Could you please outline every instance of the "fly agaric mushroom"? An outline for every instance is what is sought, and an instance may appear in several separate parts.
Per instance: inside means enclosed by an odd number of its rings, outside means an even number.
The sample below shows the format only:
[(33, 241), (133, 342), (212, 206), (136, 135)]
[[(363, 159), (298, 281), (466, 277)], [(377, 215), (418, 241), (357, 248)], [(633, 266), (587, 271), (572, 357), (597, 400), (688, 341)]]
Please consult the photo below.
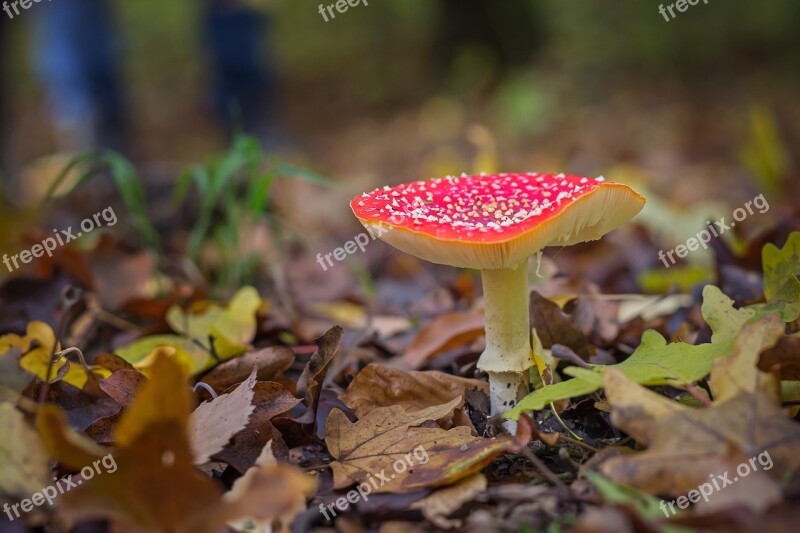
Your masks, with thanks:
[[(356, 197), (350, 204), (355, 215), (368, 230), (379, 229), (377, 236), (397, 249), (434, 263), (481, 270), (484, 295), (486, 348), (478, 362), (478, 368), (488, 373), (492, 416), (506, 411), (529, 392), (528, 369), (532, 366), (527, 259), (547, 246), (564, 246), (597, 239), (635, 216), (645, 204), (645, 199), (628, 186), (597, 179), (559, 174), (527, 173), (449, 177), (380, 188)], [(514, 422), (506, 421), (506, 428), (513, 432)]]

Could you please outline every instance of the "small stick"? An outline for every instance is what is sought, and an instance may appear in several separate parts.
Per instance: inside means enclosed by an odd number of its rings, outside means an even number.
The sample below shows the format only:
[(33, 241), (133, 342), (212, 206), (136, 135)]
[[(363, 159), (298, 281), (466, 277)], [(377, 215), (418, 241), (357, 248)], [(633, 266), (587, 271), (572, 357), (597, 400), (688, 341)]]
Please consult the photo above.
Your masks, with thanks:
[(567, 487), (560, 478), (553, 473), (545, 464), (542, 460), (535, 455), (529, 448), (525, 447), (520, 452), (525, 458), (529, 460), (540, 473), (549, 481), (558, 488), (566, 491)]

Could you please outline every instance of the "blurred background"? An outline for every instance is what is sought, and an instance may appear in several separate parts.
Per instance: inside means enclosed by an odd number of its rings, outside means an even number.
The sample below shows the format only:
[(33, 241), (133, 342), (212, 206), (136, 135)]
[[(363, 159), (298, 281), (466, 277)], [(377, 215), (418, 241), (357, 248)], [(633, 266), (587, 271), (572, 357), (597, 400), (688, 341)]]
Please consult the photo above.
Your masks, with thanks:
[[(64, 227), (109, 205), (119, 206), (113, 246), (153, 252), (152, 268), (225, 293), (253, 279), (278, 291), (287, 284), (297, 298), (369, 298), (371, 278), (389, 272), (419, 273), (419, 268), (380, 243), (346, 264), (324, 273), (313, 259), (362, 231), (347, 207), (350, 197), (378, 186), (462, 172), (529, 171), (599, 175), (640, 188), (651, 201), (620, 250), (627, 278), (606, 264), (599, 271), (566, 252), (557, 260), (561, 268), (619, 290), (635, 290), (634, 280), (659, 266), (656, 251), (671, 248), (705, 227), (704, 220), (726, 214), (762, 192), (770, 203), (769, 213), (756, 216), (726, 243), (732, 249), (781, 218), (792, 218), (797, 206), (800, 122), (800, 4), (794, 0), (702, 2), (666, 22), (656, 0), (595, 1), (521, 0), (363, 0), (342, 13), (306, 0), (183, 0), (157, 1), (55, 0), (35, 4), (15, 16), (0, 11), (0, 167), (4, 203), (0, 252), (17, 251), (48, 228)], [(711, 264), (701, 252), (686, 260), (687, 277), (668, 280), (687, 287), (710, 273), (697, 271)], [(26, 275), (42, 276), (77, 267), (62, 259), (58, 265), (31, 267)], [(79, 248), (97, 250), (99, 235), (73, 243)], [(668, 283), (651, 278), (650, 291), (666, 290)], [(76, 160), (96, 148), (110, 151)]]

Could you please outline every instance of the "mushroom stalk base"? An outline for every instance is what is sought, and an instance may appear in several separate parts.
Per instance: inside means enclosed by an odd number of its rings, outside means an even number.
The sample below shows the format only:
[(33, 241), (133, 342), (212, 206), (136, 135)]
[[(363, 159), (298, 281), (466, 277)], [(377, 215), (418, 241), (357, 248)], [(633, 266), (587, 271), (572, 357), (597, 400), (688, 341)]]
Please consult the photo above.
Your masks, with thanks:
[[(490, 399), (492, 410), (492, 415), (500, 414), (512, 408), (518, 401), (529, 393), (529, 385), (528, 372), (527, 370), (522, 373), (510, 372), (488, 372), (490, 384)], [(502, 425), (510, 434), (516, 434), (517, 423), (515, 420), (505, 420)]]
[[(528, 393), (528, 369), (532, 366), (531, 355), (528, 284), (527, 279), (527, 260), (516, 268), (482, 271), (484, 298), (486, 333), (486, 348), (478, 362), (478, 367), (489, 374), (490, 385), (491, 415), (497, 415), (509, 410)], [(503, 426), (512, 433), (516, 429), (516, 422), (506, 421)]]

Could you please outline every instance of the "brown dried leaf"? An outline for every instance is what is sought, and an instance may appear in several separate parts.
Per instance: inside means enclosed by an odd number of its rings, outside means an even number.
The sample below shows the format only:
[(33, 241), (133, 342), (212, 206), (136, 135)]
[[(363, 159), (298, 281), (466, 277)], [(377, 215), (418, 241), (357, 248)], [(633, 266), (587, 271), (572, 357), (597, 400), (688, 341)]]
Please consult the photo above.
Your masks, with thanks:
[(759, 390), (764, 391), (771, 395), (776, 401), (780, 401), (780, 389), (778, 381), (771, 375), (758, 370), (757, 366), (761, 351), (774, 345), (783, 334), (784, 328), (782, 321), (773, 313), (755, 321), (746, 324), (736, 338), (732, 352), (729, 356), (716, 360), (710, 374), (710, 386), (716, 403), (720, 403), (735, 397), (743, 392), (754, 393)]
[(249, 422), (245, 428), (234, 436), (232, 442), (221, 451), (214, 456), (218, 459), (227, 463), (243, 473), (256, 461), (266, 444), (272, 440), (272, 450), (278, 458), (288, 458), (288, 450), (281, 435), (272, 423), (272, 419), (292, 409), (301, 402), (280, 384), (271, 382), (261, 382), (255, 384), (253, 403), (255, 407)]
[(335, 326), (315, 341), (318, 348), (312, 355), (297, 382), (297, 394), (303, 396), (308, 410), (296, 421), (301, 424), (313, 424), (316, 420), (316, 411), (324, 379), (331, 362), (339, 347), (344, 330), (339, 326)]
[(405, 371), (375, 364), (370, 364), (358, 373), (346, 392), (340, 396), (340, 400), (353, 410), (358, 418), (362, 418), (376, 408), (400, 405), (406, 412), (411, 413), (433, 406), (449, 402), (464, 395), (466, 390), (479, 390), (489, 394), (488, 385), (485, 381), (458, 377), (436, 371)]
[(530, 299), (531, 321), (532, 325), (535, 329), (544, 348), (550, 348), (555, 344), (561, 344), (570, 348), (584, 360), (588, 360), (590, 354), (587, 341), (582, 331), (577, 327), (573, 318), (559, 308), (557, 304), (532, 290)]
[(120, 405), (124, 408), (129, 406), (140, 388), (147, 380), (145, 376), (137, 370), (129, 369), (118, 370), (108, 377), (99, 381), (99, 388)]
[(497, 456), (525, 445), (530, 439), (530, 428), (526, 422), (520, 423), (520, 436), (489, 439), (473, 437), (466, 426), (445, 430), (430, 423), (446, 417), (463, 401), (459, 397), (448, 403), (408, 414), (400, 405), (376, 409), (357, 422), (350, 422), (342, 411), (334, 409), (328, 417), (326, 443), (334, 460), (331, 464), (334, 476), (334, 487), (338, 489), (357, 483), (365, 483), (370, 477), (376, 486), (378, 478), (381, 483), (373, 492), (406, 492), (422, 488), (446, 486), (481, 470)]
[(255, 365), (257, 369), (257, 381), (269, 381), (282, 372), (290, 368), (295, 358), (294, 352), (289, 348), (281, 346), (274, 346), (247, 352), (240, 356), (222, 363), (209, 372), (201, 381), (207, 384), (218, 392), (225, 390), (229, 387), (246, 379)]
[[(270, 521), (286, 512), (286, 501), (294, 502), (308, 493), (310, 485), (300, 472), (283, 465), (257, 469), (237, 491), (223, 498), (219, 485), (195, 468), (188, 434), (189, 414), (192, 397), (181, 368), (168, 357), (162, 355), (155, 360), (153, 378), (144, 385), (115, 431), (118, 446), (112, 453), (116, 469), (105, 471), (61, 497), (61, 511), (69, 521), (107, 517), (115, 523), (115, 530), (135, 532), (194, 533), (219, 533), (227, 522), (248, 517)], [(105, 450), (67, 426), (60, 408), (47, 403), (40, 410), (37, 426), (48, 451), (64, 465), (73, 469), (83, 468), (104, 456)]]
[(482, 473), (478, 473), (455, 484), (437, 491), (423, 499), (412, 504), (411, 508), (420, 509), (425, 517), (438, 527), (445, 529), (461, 527), (462, 520), (451, 520), (446, 518), (466, 503), (472, 500), (487, 488), (487, 479)]
[(604, 374), (606, 394), (613, 407), (612, 423), (649, 447), (646, 451), (627, 457), (614, 457), (601, 464), (601, 471), (611, 479), (655, 494), (682, 495), (709, 481), (711, 476), (729, 472), (732, 482), (737, 465), (766, 452), (775, 466), (767, 471), (760, 468), (720, 491), (715, 491), (708, 503), (700, 503), (706, 510), (739, 504), (761, 511), (781, 498), (780, 486), (773, 480), (800, 471), (800, 458), (794, 450), (800, 441), (800, 427), (786, 417), (770, 395), (760, 391), (741, 394), (706, 409), (689, 408), (652, 392), (638, 385), (616, 369), (609, 369)]
[(778, 376), (779, 380), (800, 380), (800, 337), (794, 336), (783, 336), (774, 346), (761, 352), (758, 362), (758, 368), (765, 372), (770, 372)]
[(419, 332), (399, 360), (404, 367), (410, 369), (416, 369), (422, 366), (439, 353), (470, 343), (484, 334), (484, 315), (472, 312), (452, 312), (441, 316), (421, 328)]

